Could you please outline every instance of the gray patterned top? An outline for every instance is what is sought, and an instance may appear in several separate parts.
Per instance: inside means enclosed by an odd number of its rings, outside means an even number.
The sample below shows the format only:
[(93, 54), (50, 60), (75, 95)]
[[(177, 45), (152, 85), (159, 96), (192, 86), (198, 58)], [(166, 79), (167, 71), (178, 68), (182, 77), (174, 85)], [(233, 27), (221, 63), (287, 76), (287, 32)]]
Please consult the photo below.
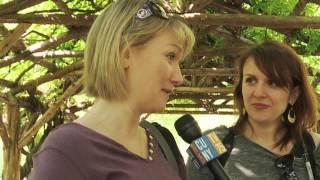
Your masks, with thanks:
[[(275, 166), (275, 160), (279, 157), (268, 150), (257, 144), (251, 141), (245, 137), (241, 135), (235, 135), (234, 140), (234, 147), (232, 150), (228, 160), (225, 165), (224, 169), (228, 173), (232, 180), (279, 180), (281, 172), (280, 168)], [(189, 180), (213, 180), (214, 178), (208, 168), (204, 167), (199, 170), (193, 165), (190, 159), (188, 159), (187, 166), (187, 171)], [(308, 177), (304, 159), (303, 158), (295, 157), (293, 163), (293, 168), (297, 175), (299, 180), (308, 180)], [(314, 155), (316, 162), (317, 173), (320, 173), (320, 147), (318, 146), (314, 152)], [(217, 127), (219, 128), (213, 129), (222, 140), (229, 130), (225, 127)]]

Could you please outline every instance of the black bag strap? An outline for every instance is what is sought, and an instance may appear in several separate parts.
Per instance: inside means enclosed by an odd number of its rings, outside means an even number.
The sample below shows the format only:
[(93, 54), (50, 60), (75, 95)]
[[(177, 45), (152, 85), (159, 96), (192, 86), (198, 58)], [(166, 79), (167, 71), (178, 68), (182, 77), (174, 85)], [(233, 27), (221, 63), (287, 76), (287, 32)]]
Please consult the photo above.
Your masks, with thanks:
[(314, 154), (315, 148), (316, 150), (316, 145), (312, 136), (309, 132), (305, 132), (303, 135), (303, 140), (306, 147), (306, 152), (308, 153), (308, 157), (311, 165), (311, 167), (315, 180), (320, 180), (319, 174), (317, 172), (315, 159)]
[(168, 129), (167, 129), (163, 127), (159, 124), (155, 122), (151, 123), (145, 120), (140, 121), (140, 126), (149, 129), (160, 145), (163, 152), (166, 158), (174, 169), (179, 175), (181, 175), (179, 167), (179, 158), (182, 157), (180, 153), (179, 149), (175, 141), (173, 136)]
[(234, 127), (230, 127), (229, 126), (227, 135), (223, 138), (222, 142), (226, 148), (227, 150), (228, 151), (219, 157), (217, 158), (223, 167), (226, 163), (228, 159), (233, 148), (234, 138), (235, 134), (233, 128)]

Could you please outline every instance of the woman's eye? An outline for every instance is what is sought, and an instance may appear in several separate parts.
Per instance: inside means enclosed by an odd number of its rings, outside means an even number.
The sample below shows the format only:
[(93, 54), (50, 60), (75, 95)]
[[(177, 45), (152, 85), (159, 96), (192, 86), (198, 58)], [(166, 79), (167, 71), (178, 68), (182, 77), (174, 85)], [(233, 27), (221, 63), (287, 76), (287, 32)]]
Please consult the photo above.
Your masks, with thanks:
[(268, 80), (268, 84), (272, 87), (278, 87), (278, 86), (274, 81), (270, 80)]
[(254, 78), (248, 77), (249, 78), (245, 78), (245, 82), (248, 84), (254, 84), (256, 82)]
[(168, 59), (171, 61), (175, 60), (176, 58), (176, 57), (175, 53), (171, 53), (167, 54)]

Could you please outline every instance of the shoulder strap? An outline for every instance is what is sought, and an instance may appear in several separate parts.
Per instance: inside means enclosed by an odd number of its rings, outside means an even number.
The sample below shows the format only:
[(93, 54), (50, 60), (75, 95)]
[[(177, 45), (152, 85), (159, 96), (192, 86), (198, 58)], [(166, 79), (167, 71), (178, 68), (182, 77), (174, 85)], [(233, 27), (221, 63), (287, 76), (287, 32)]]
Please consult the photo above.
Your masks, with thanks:
[(218, 158), (218, 159), (220, 162), (222, 166), (224, 166), (229, 157), (231, 152), (233, 148), (234, 136), (235, 136), (234, 132), (233, 127), (229, 127), (228, 130), (228, 132), (224, 139), (223, 138), (222, 142), (226, 148), (227, 150), (228, 151), (219, 157)]
[[(166, 157), (166, 158), (179, 175), (180, 173), (178, 163), (178, 159), (177, 161), (178, 156), (174, 153), (173, 149), (169, 145), (169, 141), (171, 145), (172, 143), (172, 138), (176, 146), (175, 140), (174, 140), (172, 135), (168, 130), (157, 123), (151, 123), (145, 120), (142, 120), (140, 123), (141, 127), (143, 127), (149, 129), (152, 133), (160, 145), (162, 150)], [(164, 138), (166, 137), (167, 139)], [(171, 138), (170, 136), (171, 134)]]
[(319, 144), (313, 137), (312, 133), (306, 132), (303, 136), (303, 140), (307, 149), (307, 151), (311, 166), (312, 170), (315, 180), (320, 180), (320, 178), (317, 172), (315, 159), (314, 155), (314, 151)]
[(320, 134), (312, 132), (310, 132), (310, 134), (312, 137), (314, 142), (315, 148), (316, 150), (320, 144)]

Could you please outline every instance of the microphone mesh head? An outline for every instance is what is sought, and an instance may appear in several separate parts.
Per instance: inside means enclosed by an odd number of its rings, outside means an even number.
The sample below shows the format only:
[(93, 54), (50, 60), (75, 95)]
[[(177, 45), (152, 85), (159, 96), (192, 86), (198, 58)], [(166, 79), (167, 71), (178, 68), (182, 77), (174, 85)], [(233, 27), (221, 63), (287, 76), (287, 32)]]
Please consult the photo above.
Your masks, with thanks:
[(184, 114), (186, 115), (181, 116), (175, 123), (174, 125), (176, 130), (178, 131), (179, 130), (185, 126), (187, 124), (193, 123), (193, 121), (195, 121), (193, 117), (189, 114)]
[(194, 119), (190, 114), (186, 114), (181, 117), (175, 122), (175, 128), (180, 137), (185, 141), (185, 142), (190, 143), (195, 139), (196, 139), (202, 136), (201, 130), (197, 123)]

